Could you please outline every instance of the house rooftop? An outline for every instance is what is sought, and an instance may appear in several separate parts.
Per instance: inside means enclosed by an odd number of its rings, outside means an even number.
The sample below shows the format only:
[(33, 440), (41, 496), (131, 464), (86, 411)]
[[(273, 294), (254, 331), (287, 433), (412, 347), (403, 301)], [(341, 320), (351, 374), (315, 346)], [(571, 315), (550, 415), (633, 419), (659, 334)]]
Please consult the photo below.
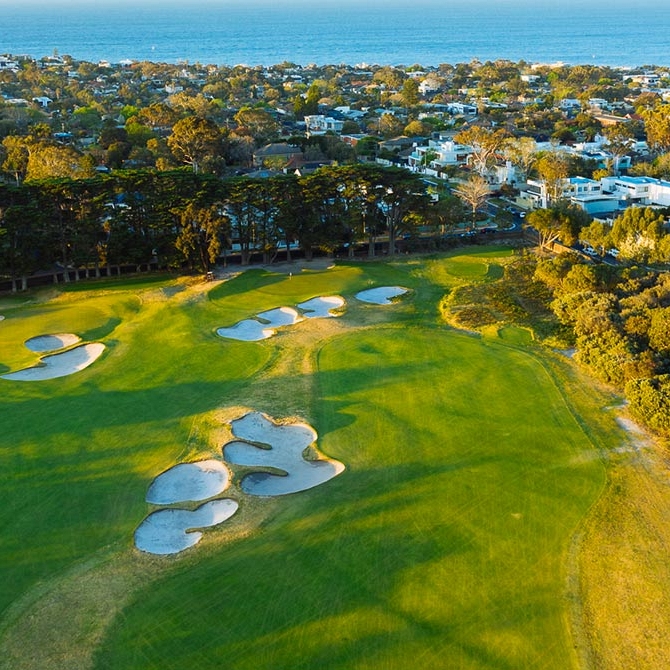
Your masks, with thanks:
[(617, 181), (629, 184), (647, 184), (656, 183), (659, 181), (651, 177), (641, 176), (637, 177), (629, 176), (616, 177)]

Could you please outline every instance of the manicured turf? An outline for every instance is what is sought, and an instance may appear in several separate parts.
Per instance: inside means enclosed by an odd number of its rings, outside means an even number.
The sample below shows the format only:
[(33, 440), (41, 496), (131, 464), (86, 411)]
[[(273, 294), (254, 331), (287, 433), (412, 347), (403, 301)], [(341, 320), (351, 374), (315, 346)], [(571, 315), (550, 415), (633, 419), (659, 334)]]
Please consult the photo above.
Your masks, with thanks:
[[(116, 561), (128, 579), (127, 604), (97, 644), (94, 668), (115, 670), (228, 667), (239, 669), (360, 668), (568, 668), (576, 665), (568, 629), (565, 559), (569, 538), (603, 487), (604, 474), (592, 446), (538, 355), (493, 339), (480, 339), (454, 332), (438, 324), (437, 304), (444, 291), (464, 279), (482, 281), (497, 276), (496, 249), (450, 258), (342, 265), (326, 271), (285, 274), (253, 270), (208, 292), (163, 290), (164, 285), (58, 298), (58, 303), (11, 308), (0, 326), (1, 364), (14, 368), (23, 339), (46, 332), (95, 333), (109, 348), (100, 361), (70, 378), (32, 384), (2, 382), (3, 431), (0, 435), (3, 546), (0, 552), (0, 613), (13, 603), (10, 626), (0, 627), (0, 644), (48, 597), (49, 585), (79, 566), (88, 576), (100, 571), (100, 594), (105, 595), (104, 569), (95, 560)], [(320, 450), (346, 464), (348, 470), (322, 487), (276, 500), (242, 500), (234, 538), (225, 529), (209, 531), (201, 544), (178, 557), (159, 559), (133, 555), (132, 532), (149, 510), (143, 499), (152, 477), (175, 464), (220, 453), (214, 438), (218, 408), (248, 406), (279, 418), (296, 414), (317, 428)], [(334, 293), (349, 302), (342, 319), (293, 326), (276, 338), (260, 343), (223, 341), (213, 331), (264, 310)], [(402, 284), (412, 292), (391, 307), (356, 304), (352, 295), (363, 288)], [(89, 314), (80, 327), (44, 319), (52, 309)], [(51, 621), (67, 638), (72, 627)], [(4, 329), (14, 320), (15, 335), (8, 339)], [(89, 645), (84, 634), (71, 647)]]

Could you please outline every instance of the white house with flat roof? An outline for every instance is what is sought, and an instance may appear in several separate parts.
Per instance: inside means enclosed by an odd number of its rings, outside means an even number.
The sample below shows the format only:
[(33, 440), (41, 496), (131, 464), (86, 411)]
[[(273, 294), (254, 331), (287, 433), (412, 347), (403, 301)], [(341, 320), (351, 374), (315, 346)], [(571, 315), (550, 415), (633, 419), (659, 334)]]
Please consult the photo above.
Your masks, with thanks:
[(17, 61), (12, 60), (4, 56), (0, 56), (0, 71), (7, 70), (17, 71), (19, 69), (19, 65)]
[(325, 135), (328, 131), (338, 134), (341, 132), (344, 124), (344, 120), (335, 119), (321, 115), (305, 115), (306, 132), (307, 136)]
[(463, 166), (467, 164), (468, 158), (472, 153), (472, 148), (468, 146), (456, 142), (452, 139), (446, 139), (434, 140), (432, 139), (428, 141), (428, 145), (420, 146), (414, 146), (412, 152), (408, 157), (408, 165), (411, 169), (416, 170), (426, 167), (431, 167), (435, 169), (451, 166)]
[(670, 206), (670, 182), (645, 176), (637, 177), (627, 176), (619, 177), (606, 177), (601, 180), (603, 192), (618, 197), (627, 206), (634, 204), (650, 206)]
[[(571, 200), (573, 197), (578, 198), (584, 198), (596, 196), (601, 196), (602, 192), (601, 182), (583, 177), (569, 177), (561, 180), (557, 200)], [(546, 208), (552, 205), (552, 199), (549, 194), (546, 182), (542, 180), (536, 180), (528, 179), (526, 188), (520, 195), (521, 198), (535, 208)]]

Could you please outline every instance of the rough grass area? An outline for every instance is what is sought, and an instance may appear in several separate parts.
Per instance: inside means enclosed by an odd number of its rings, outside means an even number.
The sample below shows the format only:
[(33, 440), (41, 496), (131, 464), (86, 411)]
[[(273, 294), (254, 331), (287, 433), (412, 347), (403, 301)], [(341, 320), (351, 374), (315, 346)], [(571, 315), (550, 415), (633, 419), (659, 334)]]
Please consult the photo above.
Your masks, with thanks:
[[(552, 313), (547, 309), (548, 297), (546, 289), (532, 278), (532, 260), (526, 256), (526, 251), (517, 256), (504, 258), (498, 263), (489, 263), (479, 257), (480, 274), (478, 282), (473, 280), (474, 270), (470, 270), (470, 276), (463, 274), (460, 283), (456, 281), (441, 303), (441, 314), (445, 322), (464, 330), (481, 330), (498, 323), (502, 329), (507, 324), (513, 324), (531, 330), (539, 340), (560, 337), (560, 327)], [(469, 261), (466, 267), (476, 265), (476, 261)]]
[(670, 667), (670, 648), (667, 634), (670, 629), (670, 607), (668, 603), (668, 586), (670, 582), (670, 563), (667, 558), (670, 545), (670, 486), (667, 476), (667, 461), (658, 458), (656, 450), (635, 443), (637, 438), (633, 435), (610, 472), (610, 481), (605, 494), (595, 508), (586, 525), (581, 545), (579, 568), (583, 606), (583, 626), (588, 639), (591, 667), (598, 670), (626, 670), (630, 668), (656, 669)]
[[(230, 667), (237, 669), (554, 668), (578, 668), (588, 641), (597, 642), (608, 613), (605, 594), (592, 587), (610, 568), (597, 549), (607, 512), (603, 458), (622, 444), (623, 432), (603, 409), (612, 399), (572, 374), (570, 364), (529, 345), (529, 330), (506, 323), (495, 338), (474, 338), (443, 325), (440, 301), (460, 286), (491, 287), (512, 258), (506, 249), (475, 249), (443, 256), (277, 270), (253, 269), (224, 282), (194, 283), (167, 278), (156, 283), (122, 279), (98, 291), (94, 283), (61, 293), (54, 290), (9, 303), (0, 326), (0, 367), (14, 370), (30, 357), (22, 343), (32, 335), (66, 331), (105, 343), (105, 355), (87, 370), (58, 380), (19, 384), (0, 379), (0, 457), (3, 541), (0, 551), (0, 667), (15, 670), (131, 670)], [(221, 456), (221, 447), (231, 435), (225, 423), (247, 408), (305, 420), (316, 428), (321, 452), (345, 463), (346, 472), (319, 488), (278, 499), (240, 497), (238, 476), (227, 494), (240, 499), (240, 512), (222, 527), (209, 530), (198, 546), (174, 557), (149, 557), (132, 548), (133, 531), (152, 508), (143, 499), (155, 475), (180, 462)], [(217, 337), (214, 331), (265, 310), (335, 293), (348, 301), (343, 317), (301, 322), (262, 342), (238, 342)], [(359, 290), (388, 285), (406, 286), (410, 293), (391, 306), (365, 305), (352, 299)], [(662, 566), (649, 559), (650, 575)]]

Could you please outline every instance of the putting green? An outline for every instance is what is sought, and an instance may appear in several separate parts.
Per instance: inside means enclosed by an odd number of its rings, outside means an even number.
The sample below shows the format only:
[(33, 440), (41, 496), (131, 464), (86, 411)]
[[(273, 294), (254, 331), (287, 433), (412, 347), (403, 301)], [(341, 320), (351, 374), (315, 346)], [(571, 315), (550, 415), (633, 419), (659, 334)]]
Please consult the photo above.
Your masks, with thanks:
[[(129, 309), (133, 296), (119, 288), (103, 297), (79, 297), (81, 310), (93, 299), (102, 316), (82, 329), (54, 323), (40, 332), (72, 332), (104, 342), (109, 354), (72, 378), (3, 387), (0, 445), (5, 543), (0, 553), (1, 596), (0, 650), (18, 649), (0, 667), (32, 668), (20, 653), (40, 628), (39, 618), (75, 591), (78, 612), (102, 612), (77, 625), (50, 615), (43, 629), (64, 648), (60, 666), (125, 669), (232, 667), (242, 669), (561, 668), (577, 667), (567, 622), (566, 555), (570, 538), (603, 487), (604, 469), (540, 357), (499, 340), (474, 338), (437, 326), (436, 307), (447, 282), (458, 276), (459, 257), (350, 265), (290, 277), (254, 270), (211, 290), (155, 296), (155, 284)], [(153, 477), (178, 463), (221, 456), (219, 408), (236, 406), (307, 420), (319, 432), (319, 449), (347, 467), (339, 476), (314, 489), (272, 500), (241, 498), (237, 516), (204, 534), (202, 542), (177, 558), (142, 557), (132, 547), (134, 529), (150, 510), (143, 499)], [(319, 294), (345, 297), (348, 309), (339, 319), (313, 320), (263, 343), (226, 341), (214, 334), (217, 327), (281, 305), (293, 305)], [(390, 306), (355, 305), (354, 293), (378, 285), (407, 286), (411, 296)], [(2, 332), (13, 320), (39, 318), (30, 305), (7, 313)], [(479, 252), (466, 261), (489, 268), (496, 254)], [(59, 668), (58, 662), (43, 654), (39, 668)], [(583, 422), (593, 408), (581, 408)], [(113, 316), (119, 321), (103, 335)]]

